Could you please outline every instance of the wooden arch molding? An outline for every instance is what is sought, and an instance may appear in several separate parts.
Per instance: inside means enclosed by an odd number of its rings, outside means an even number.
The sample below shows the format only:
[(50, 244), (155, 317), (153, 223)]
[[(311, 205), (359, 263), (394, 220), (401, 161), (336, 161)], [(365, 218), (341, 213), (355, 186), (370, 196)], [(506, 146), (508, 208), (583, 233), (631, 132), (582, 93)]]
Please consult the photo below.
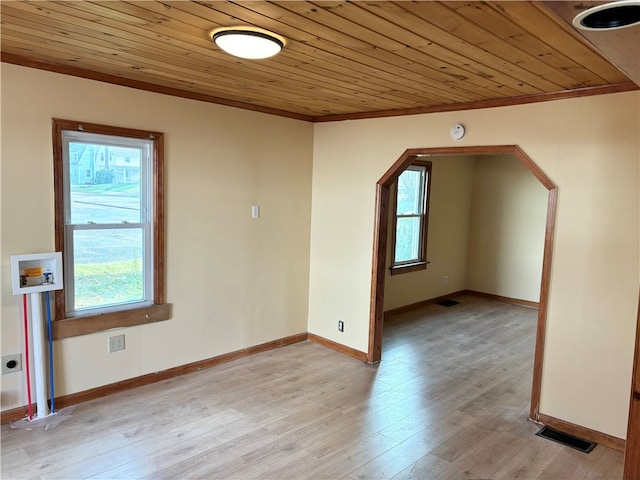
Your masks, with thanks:
[(501, 145), (497, 146), (480, 146), (407, 149), (378, 181), (376, 185), (376, 195), (373, 252), (369, 336), (367, 363), (376, 363), (381, 361), (384, 313), (383, 301), (384, 297), (389, 204), (390, 200), (390, 187), (404, 170), (419, 157), (437, 155), (466, 155), (511, 154), (518, 158), (548, 191), (548, 200), (541, 283), (534, 362), (530, 416), (534, 420), (539, 420), (539, 410), (543, 360), (550, 280), (550, 274), (556, 211), (557, 187), (554, 183), (518, 145)]

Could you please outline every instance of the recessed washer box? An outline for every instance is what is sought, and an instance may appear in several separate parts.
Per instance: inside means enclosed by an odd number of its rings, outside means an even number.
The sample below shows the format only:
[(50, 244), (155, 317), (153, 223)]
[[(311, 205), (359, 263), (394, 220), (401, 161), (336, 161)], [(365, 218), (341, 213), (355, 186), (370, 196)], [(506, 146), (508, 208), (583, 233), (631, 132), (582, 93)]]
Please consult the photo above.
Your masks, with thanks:
[(41, 253), (11, 256), (12, 291), (14, 295), (59, 290), (63, 288), (63, 280), (62, 257), (60, 252), (53, 252), (49, 253)]

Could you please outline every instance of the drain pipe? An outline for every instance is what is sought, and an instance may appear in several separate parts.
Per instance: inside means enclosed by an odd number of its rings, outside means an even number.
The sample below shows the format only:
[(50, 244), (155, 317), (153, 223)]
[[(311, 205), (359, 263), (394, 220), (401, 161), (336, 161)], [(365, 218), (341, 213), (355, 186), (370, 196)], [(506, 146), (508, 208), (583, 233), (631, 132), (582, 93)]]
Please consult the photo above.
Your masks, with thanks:
[(24, 329), (25, 353), (25, 364), (26, 386), (27, 390), (28, 410), (28, 416), (29, 420), (33, 420), (33, 414), (31, 392), (30, 364), (29, 351), (29, 332), (28, 325), (27, 302), (27, 294), (23, 294), (23, 307)]
[(52, 324), (50, 302), (50, 296), (49, 291), (46, 291), (45, 294), (47, 314), (48, 338), (49, 364), (49, 382), (50, 386), (49, 390), (50, 394), (50, 408), (51, 414), (55, 414), (54, 393), (54, 374), (53, 351)]
[(42, 301), (39, 293), (30, 293), (31, 307), (31, 317), (33, 344), (34, 364), (36, 391), (37, 418), (43, 418), (49, 414), (46, 391), (45, 368), (44, 362), (45, 362), (44, 354), (45, 350), (42, 314)]

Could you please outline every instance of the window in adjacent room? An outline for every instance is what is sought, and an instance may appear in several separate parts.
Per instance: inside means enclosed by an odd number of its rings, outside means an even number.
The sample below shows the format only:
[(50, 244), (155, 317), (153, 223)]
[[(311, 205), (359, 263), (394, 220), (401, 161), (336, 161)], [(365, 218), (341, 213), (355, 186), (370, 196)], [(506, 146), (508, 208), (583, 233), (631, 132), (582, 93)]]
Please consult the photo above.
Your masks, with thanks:
[(56, 319), (97, 317), (102, 323), (95, 331), (124, 324), (118, 320), (118, 312), (127, 312), (127, 325), (157, 321), (158, 312), (153, 312), (153, 307), (164, 303), (163, 199), (162, 194), (163, 135), (159, 133), (59, 120), (54, 120), (54, 165), (56, 216), (56, 249), (63, 252), (64, 272), (64, 290), (56, 299)]
[(392, 251), (391, 274), (396, 274), (425, 269), (427, 264), (427, 239), (429, 203), (429, 195), (431, 175), (431, 162), (420, 161), (412, 164), (399, 176), (395, 185), (395, 199), (392, 220)]

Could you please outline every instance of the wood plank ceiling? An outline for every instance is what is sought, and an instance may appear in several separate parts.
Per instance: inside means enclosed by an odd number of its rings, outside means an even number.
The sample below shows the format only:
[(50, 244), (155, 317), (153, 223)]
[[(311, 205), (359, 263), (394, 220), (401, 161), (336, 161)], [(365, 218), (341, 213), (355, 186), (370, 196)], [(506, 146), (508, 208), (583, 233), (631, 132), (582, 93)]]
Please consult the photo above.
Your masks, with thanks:
[[(61, 1), (1, 2), (1, 43), (2, 61), (171, 94), (314, 121), (321, 121), (450, 110), (536, 101), (550, 98), (636, 89), (635, 85), (541, 2), (416, 1), (242, 1)], [(219, 26), (253, 25), (276, 32), (288, 39), (283, 53), (266, 60), (242, 60), (222, 52), (209, 38), (209, 32)]]

